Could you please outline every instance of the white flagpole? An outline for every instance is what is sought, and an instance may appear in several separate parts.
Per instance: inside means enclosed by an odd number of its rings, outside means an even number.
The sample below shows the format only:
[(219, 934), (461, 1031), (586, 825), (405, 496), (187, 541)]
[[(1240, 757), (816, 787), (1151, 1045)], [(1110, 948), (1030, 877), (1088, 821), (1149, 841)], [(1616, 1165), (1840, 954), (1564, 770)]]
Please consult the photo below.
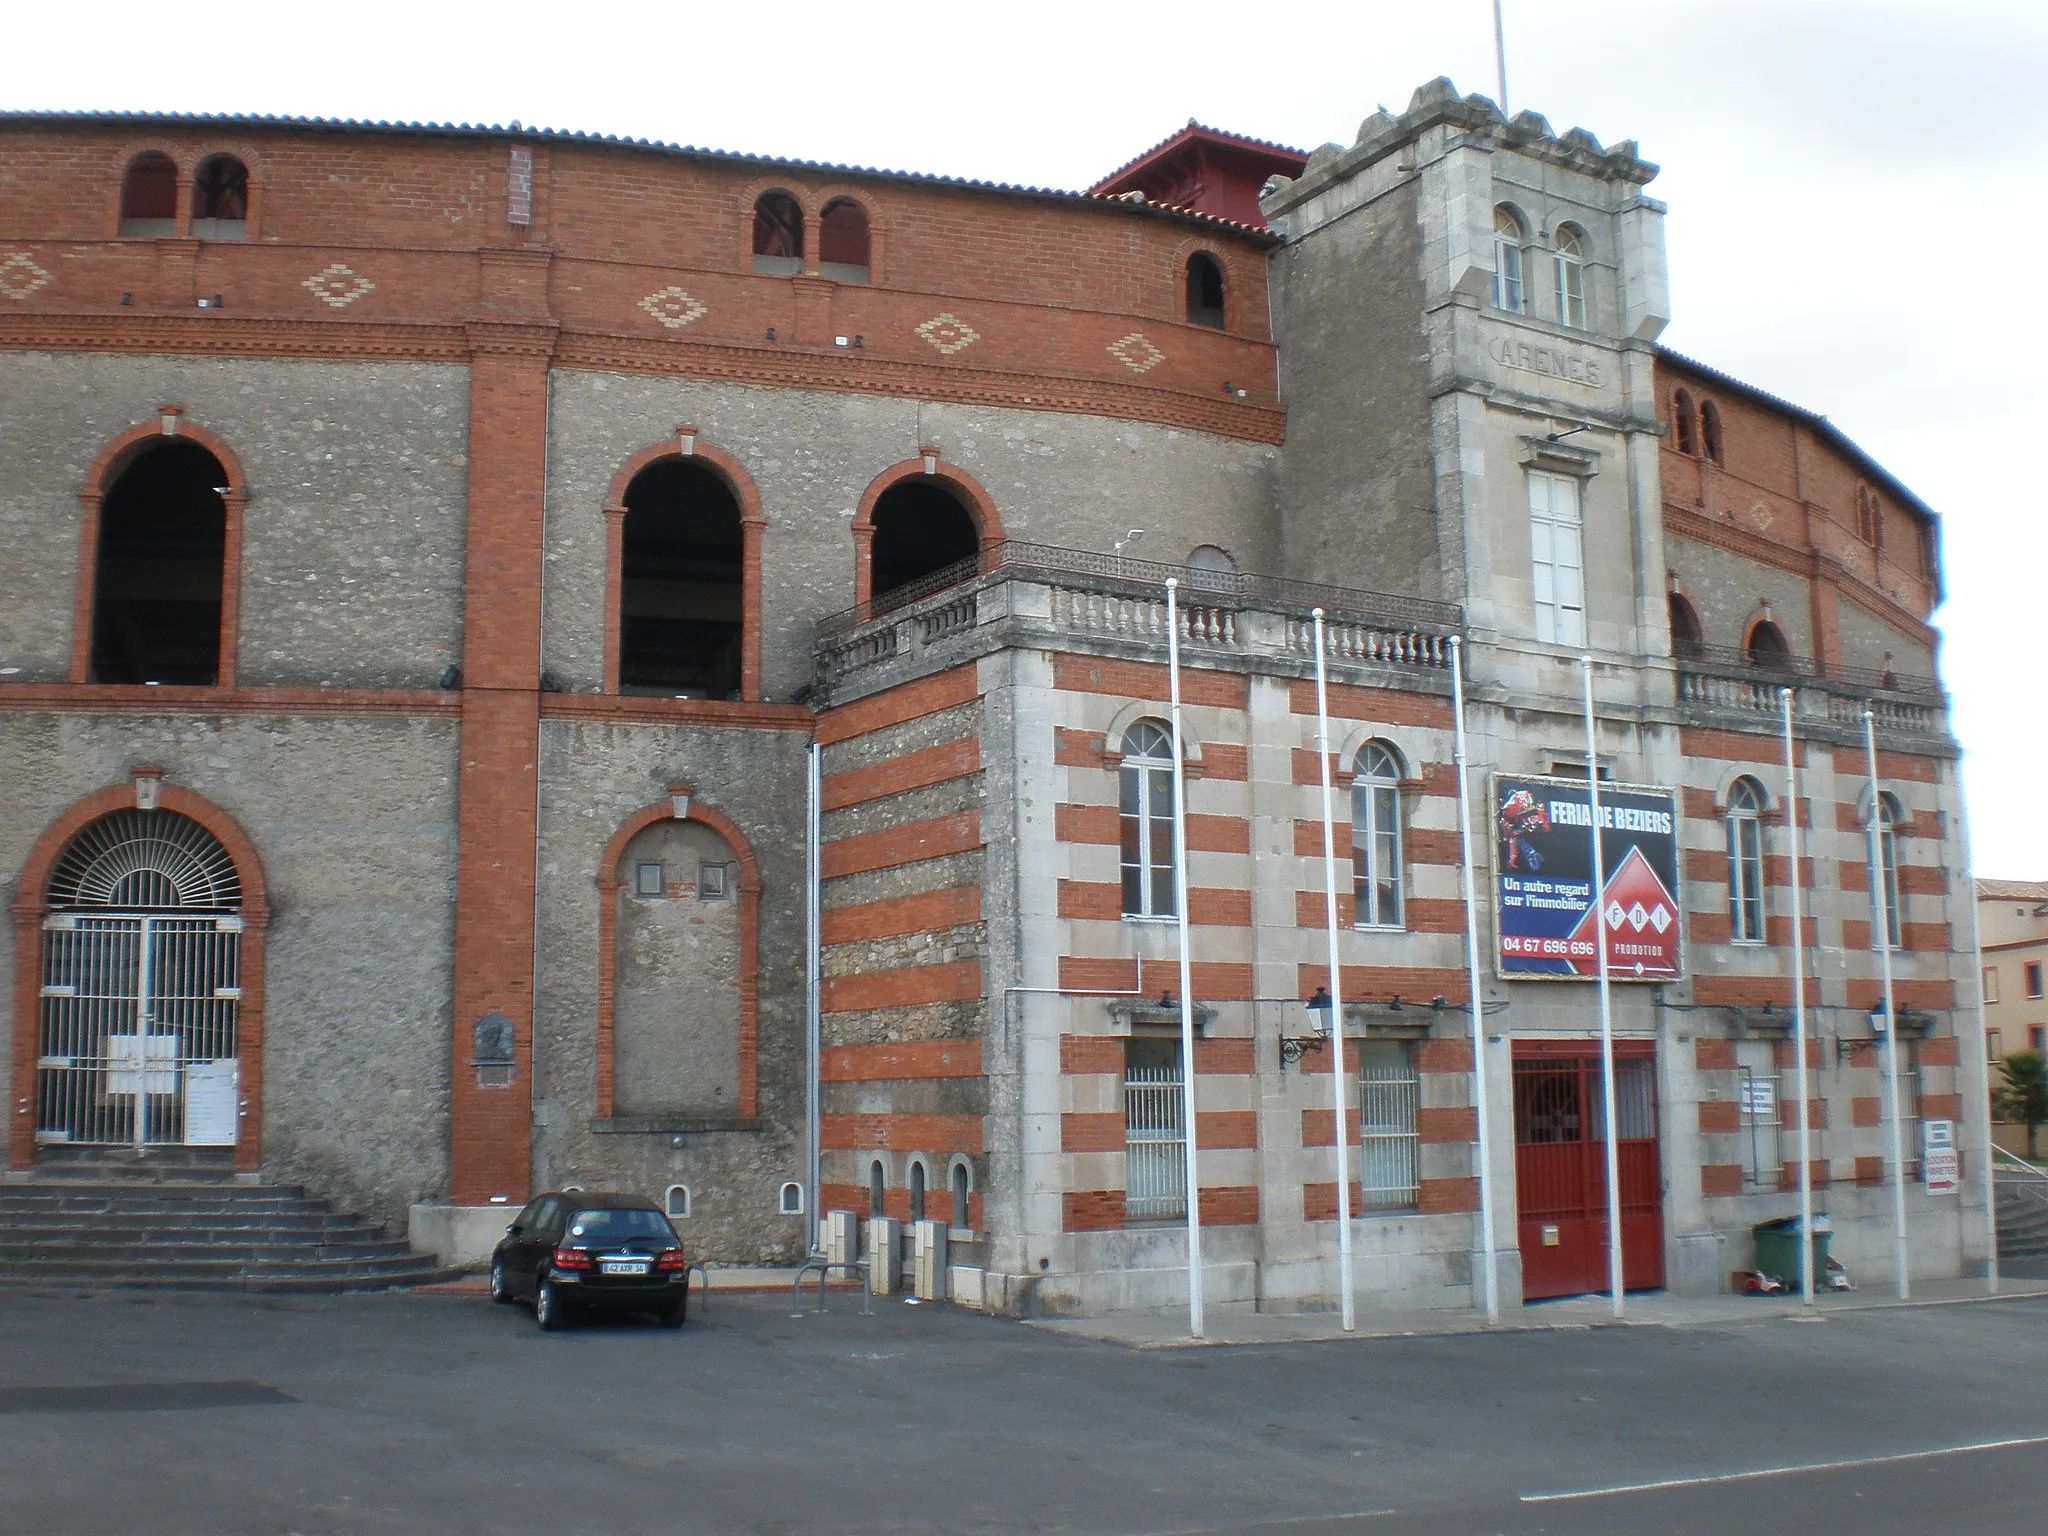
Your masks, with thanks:
[(1189, 918), (1183, 734), (1178, 641), (1177, 578), (1165, 582), (1169, 652), (1169, 674), (1172, 738), (1173, 828), (1181, 1006), (1181, 1041), (1185, 1203), (1187, 1229), (1189, 1320), (1191, 1338), (1204, 1338), (1204, 1314), (1198, 1170), (1193, 1001)]
[(1457, 772), (1468, 977), (1471, 1005), (1471, 1032), (1479, 1182), (1481, 1241), (1486, 1309), (1489, 1322), (1499, 1322), (1500, 1311), (1490, 1164), (1490, 1146), (1479, 945), (1468, 777), (1460, 636), (1453, 635), (1449, 639), (1454, 700), (1455, 732), (1454, 758)]
[(1813, 1229), (1814, 1220), (1809, 1119), (1808, 1040), (1803, 971), (1803, 923), (1801, 897), (1802, 861), (1799, 819), (1800, 807), (1793, 730), (1793, 690), (1780, 688), (1787, 785), (1785, 800), (1790, 841), (1791, 943), (1796, 1086), (1799, 1120), (1798, 1141), (1800, 1202), (1802, 1298), (1806, 1306), (1813, 1307), (1815, 1287)]
[(1874, 712), (1867, 707), (1864, 713), (1866, 754), (1870, 794), (1870, 807), (1867, 834), (1869, 872), (1874, 898), (1875, 931), (1880, 955), (1885, 1023), (1884, 1060), (1885, 1097), (1890, 1126), (1888, 1139), (1893, 1178), (1894, 1256), (1897, 1294), (1901, 1301), (1910, 1297), (1905, 1201), (1905, 1179), (1897, 1059), (1897, 1023), (1894, 995), (1892, 953), (1889, 935), (1892, 911), (1881, 846), (1881, 810), (1874, 739)]
[(1504, 35), (1501, 0), (1494, 0), (1493, 11), (1499, 85), (1499, 106), (1503, 116), (1509, 115)]
[[(1996, 1295), (2000, 1286), (1996, 1224), (1996, 1186), (1994, 1144), (1990, 1120), (1991, 1062), (1988, 1053), (1988, 1026), (1984, 993), (1981, 936), (1967, 804), (1959, 764), (1957, 782), (1958, 822), (1969, 901), (1974, 961), (1977, 1027), (1975, 1055), (1981, 1063), (1980, 1101), (1984, 1107), (1981, 1179), (1985, 1204), (1987, 1250), (1986, 1293)], [(1963, 1049), (1963, 1033), (1958, 1029), (1959, 1050)]]
[(1582, 654), (1584, 715), (1588, 758), (1587, 767), (1591, 815), (1590, 844), (1592, 864), (1591, 909), (1596, 953), (1602, 1056), (1602, 1087), (1606, 1153), (1605, 1160), (1609, 1249), (1609, 1276), (1612, 1313), (1618, 1319), (1624, 1315), (1624, 1287), (1618, 1156), (1618, 1139), (1608, 946), (1606, 936), (1604, 859), (1602, 845), (1602, 821), (1593, 697), (1593, 666), (1590, 654)]
[(1317, 740), (1321, 771), (1322, 808), (1328, 953), (1332, 1074), (1342, 1330), (1349, 1332), (1355, 1329), (1349, 1191), (1348, 1120), (1346, 1109), (1347, 1074), (1344, 1041), (1334, 828), (1327, 692), (1324, 609), (1313, 608), (1318, 717)]

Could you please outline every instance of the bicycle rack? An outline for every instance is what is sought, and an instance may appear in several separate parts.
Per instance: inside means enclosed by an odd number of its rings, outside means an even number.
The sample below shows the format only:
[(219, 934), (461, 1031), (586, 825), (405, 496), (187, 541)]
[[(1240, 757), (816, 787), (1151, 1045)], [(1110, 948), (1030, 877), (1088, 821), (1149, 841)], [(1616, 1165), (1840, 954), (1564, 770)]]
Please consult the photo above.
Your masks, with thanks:
[(808, 1258), (799, 1269), (793, 1281), (793, 1298), (801, 1300), (801, 1289), (805, 1276), (813, 1270), (817, 1272), (818, 1302), (815, 1311), (821, 1314), (826, 1313), (825, 1292), (827, 1276), (834, 1270), (843, 1271), (856, 1276), (860, 1283), (863, 1315), (872, 1315), (868, 1260), (861, 1259), (845, 1262), (832, 1262), (820, 1257)]

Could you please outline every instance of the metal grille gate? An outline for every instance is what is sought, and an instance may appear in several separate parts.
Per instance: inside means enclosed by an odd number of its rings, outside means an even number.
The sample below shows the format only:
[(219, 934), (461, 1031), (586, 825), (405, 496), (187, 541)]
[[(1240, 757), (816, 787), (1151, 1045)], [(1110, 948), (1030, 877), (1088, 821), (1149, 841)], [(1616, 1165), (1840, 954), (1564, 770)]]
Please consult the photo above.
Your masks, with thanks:
[(241, 916), (227, 912), (188, 915), (70, 911), (53, 914), (44, 923), (36, 1135), (38, 1143), (111, 1145), (230, 1144), (236, 1139), (236, 1036), (240, 997)]

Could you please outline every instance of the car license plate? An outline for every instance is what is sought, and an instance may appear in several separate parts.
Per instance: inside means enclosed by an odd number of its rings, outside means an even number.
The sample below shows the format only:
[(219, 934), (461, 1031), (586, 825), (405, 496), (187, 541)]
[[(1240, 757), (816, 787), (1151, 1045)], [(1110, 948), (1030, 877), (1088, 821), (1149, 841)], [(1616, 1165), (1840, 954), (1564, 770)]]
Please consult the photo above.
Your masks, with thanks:
[(642, 1260), (604, 1260), (601, 1264), (602, 1273), (610, 1275), (635, 1276), (643, 1276), (649, 1273), (649, 1263)]

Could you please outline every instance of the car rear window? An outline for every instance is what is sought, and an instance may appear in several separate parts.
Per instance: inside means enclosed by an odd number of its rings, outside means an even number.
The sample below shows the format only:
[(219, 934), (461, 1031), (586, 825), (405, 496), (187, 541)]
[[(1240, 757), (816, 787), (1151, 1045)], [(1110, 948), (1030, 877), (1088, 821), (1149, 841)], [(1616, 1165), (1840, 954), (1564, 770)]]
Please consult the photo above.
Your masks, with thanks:
[(666, 1218), (657, 1211), (645, 1209), (593, 1209), (577, 1212), (568, 1225), (569, 1237), (600, 1243), (635, 1239), (674, 1240), (674, 1232)]

